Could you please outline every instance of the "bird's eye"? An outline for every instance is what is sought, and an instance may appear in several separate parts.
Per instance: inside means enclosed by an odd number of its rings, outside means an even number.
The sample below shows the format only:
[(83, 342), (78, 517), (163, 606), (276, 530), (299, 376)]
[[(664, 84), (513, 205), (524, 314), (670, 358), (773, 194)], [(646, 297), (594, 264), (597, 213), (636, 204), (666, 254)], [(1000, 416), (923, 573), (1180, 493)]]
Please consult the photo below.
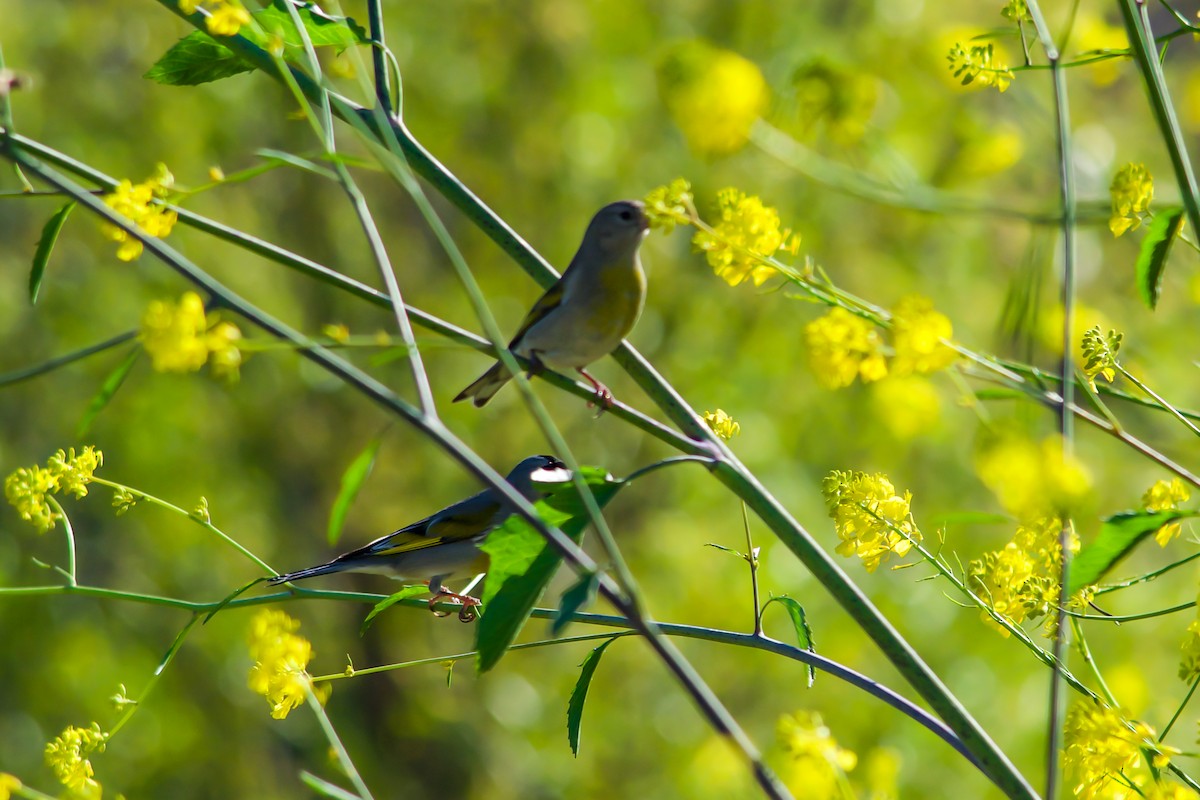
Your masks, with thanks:
[(627, 209), (620, 211), (619, 216), (621, 220), (627, 222), (633, 220), (633, 215), (631, 211)]

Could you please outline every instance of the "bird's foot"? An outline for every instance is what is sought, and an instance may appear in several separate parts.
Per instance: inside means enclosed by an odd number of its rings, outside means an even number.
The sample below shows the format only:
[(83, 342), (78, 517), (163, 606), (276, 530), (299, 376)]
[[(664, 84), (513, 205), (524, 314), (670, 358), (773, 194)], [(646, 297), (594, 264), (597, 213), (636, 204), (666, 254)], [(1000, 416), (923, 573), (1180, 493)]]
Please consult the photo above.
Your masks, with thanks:
[(436, 608), (437, 604), (443, 601), (448, 601), (462, 606), (458, 612), (458, 619), (464, 623), (473, 621), (477, 616), (475, 608), (481, 605), (481, 601), (474, 597), (449, 591), (443, 588), (437, 591), (429, 600), (430, 611), (436, 616), (443, 617), (449, 616), (451, 612), (439, 612)]
[(584, 369), (578, 369), (579, 373), (591, 383), (596, 393), (596, 401), (588, 403), (588, 407), (598, 407), (596, 419), (607, 410), (612, 407), (615, 401), (615, 397), (609, 388), (601, 383), (593, 377)]

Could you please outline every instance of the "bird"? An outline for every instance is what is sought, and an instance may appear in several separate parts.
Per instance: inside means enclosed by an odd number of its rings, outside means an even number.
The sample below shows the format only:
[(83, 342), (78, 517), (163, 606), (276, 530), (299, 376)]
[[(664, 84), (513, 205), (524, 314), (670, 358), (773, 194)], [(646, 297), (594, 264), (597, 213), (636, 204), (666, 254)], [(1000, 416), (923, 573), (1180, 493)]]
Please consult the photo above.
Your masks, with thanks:
[[(649, 229), (649, 220), (641, 201), (625, 200), (607, 204), (596, 213), (589, 224), (579, 248), (563, 274), (532, 307), (507, 348), (531, 363), (531, 375), (545, 367), (576, 370), (593, 385), (602, 410), (613, 403), (612, 392), (588, 373), (584, 367), (612, 352), (634, 327), (644, 307), (647, 285), (638, 250)], [(470, 397), (477, 408), (484, 405), (513, 377), (502, 362), (498, 362), (454, 398), (453, 403)]]
[[(447, 599), (462, 604), (465, 611), (480, 604), (479, 599), (447, 590), (442, 582), (451, 577), (473, 576), (487, 571), (488, 557), (477, 546), (513, 513), (511, 505), (489, 488), (324, 564), (269, 578), (268, 584), (275, 585), (343, 571), (378, 573), (398, 579), (426, 581), (432, 597), (429, 602), (431, 611), (439, 601)], [(563, 462), (549, 455), (535, 455), (523, 459), (505, 478), (521, 495), (532, 502), (546, 495), (543, 485), (570, 481), (571, 474)], [(466, 622), (473, 617), (460, 614)]]

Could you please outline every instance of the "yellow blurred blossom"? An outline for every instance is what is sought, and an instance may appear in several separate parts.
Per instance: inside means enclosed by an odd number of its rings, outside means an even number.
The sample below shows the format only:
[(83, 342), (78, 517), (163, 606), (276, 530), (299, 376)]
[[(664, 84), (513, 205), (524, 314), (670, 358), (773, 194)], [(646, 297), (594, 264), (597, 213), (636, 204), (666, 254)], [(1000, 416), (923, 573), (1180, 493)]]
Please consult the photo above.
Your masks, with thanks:
[(819, 714), (809, 711), (800, 711), (793, 714), (783, 714), (777, 725), (777, 738), (790, 760), (784, 774), (786, 784), (798, 800), (830, 800), (843, 796), (841, 788), (846, 779), (845, 775), (857, 766), (857, 756), (853, 751), (840, 747)]
[(703, 419), (712, 431), (720, 438), (727, 441), (740, 432), (740, 425), (723, 410), (719, 408), (715, 411), (708, 411), (703, 414)]
[(869, 800), (899, 800), (898, 780), (901, 764), (901, 757), (898, 751), (885, 747), (878, 747), (869, 751), (863, 761), (862, 771), (866, 780)]
[(857, 377), (867, 382), (880, 380), (887, 375), (887, 367), (883, 352), (883, 342), (879, 334), (871, 323), (841, 308), (834, 308), (830, 312), (805, 326), (804, 334), (809, 360), (818, 382), (827, 388), (836, 389), (850, 385)]
[(156, 370), (163, 372), (188, 372), (198, 370), (207, 362), (216, 376), (237, 379), (242, 356), (237, 344), (241, 338), (241, 331), (231, 323), (219, 321), (215, 314), (206, 314), (203, 302), (195, 292), (186, 292), (177, 303), (166, 300), (153, 301), (143, 316), (141, 330), (141, 341)]
[(1014, 79), (1014, 73), (997, 57), (993, 43), (983, 45), (971, 45), (958, 42), (951, 47), (947, 57), (950, 69), (954, 77), (960, 79), (962, 86), (974, 84), (981, 86), (993, 86), (1001, 92), (1005, 91)]
[(306, 668), (313, 655), (310, 642), (294, 633), (301, 623), (281, 611), (267, 609), (259, 612), (252, 620), (249, 638), (251, 657), (256, 661), (249, 674), (249, 687), (266, 698), (271, 705), (271, 716), (276, 719), (284, 719), (290, 711), (303, 703), (307, 692), (312, 690), (322, 703), (328, 697), (329, 685), (318, 688), (313, 685)]
[(1001, 11), (1001, 13), (1004, 17), (1015, 22), (1022, 21), (1031, 21), (1031, 16), (1025, 0), (1008, 0)]
[(930, 299), (917, 295), (910, 295), (901, 299), (893, 309), (891, 334), (895, 356), (890, 368), (893, 373), (903, 375), (911, 373), (927, 374), (949, 367), (958, 358), (958, 354), (944, 343), (952, 338), (953, 331), (950, 319), (934, 309)]
[(874, 76), (835, 64), (823, 58), (818, 58), (799, 67), (793, 75), (792, 81), (795, 92), (795, 117), (806, 129), (819, 122), (824, 124), (829, 138), (838, 145), (849, 146), (861, 140), (874, 113), (880, 94), (880, 83)]
[(931, 430), (940, 418), (941, 410), (941, 400), (935, 388), (928, 379), (912, 375), (899, 377), (890, 376), (872, 385), (871, 403), (874, 410), (874, 418), (880, 420), (893, 436), (901, 440), (910, 440)]
[(731, 286), (736, 286), (748, 277), (757, 287), (777, 272), (776, 268), (763, 262), (782, 249), (795, 253), (799, 246), (800, 238), (788, 229), (782, 229), (778, 210), (764, 205), (760, 198), (746, 194), (732, 187), (721, 190), (717, 195), (719, 221), (709, 230), (698, 230), (693, 239), (693, 245), (697, 250), (705, 253), (708, 262), (718, 276), (722, 278)]
[(1095, 378), (1100, 377), (1111, 383), (1114, 379), (1119, 368), (1117, 358), (1124, 334), (1109, 329), (1107, 335), (1103, 334), (1099, 326), (1094, 326), (1084, 333), (1081, 344), (1081, 350), (1084, 361), (1083, 369), (1085, 377), (1094, 392), (1096, 389)]
[(94, 779), (94, 770), (87, 756), (95, 752), (104, 752), (106, 737), (96, 722), (87, 728), (68, 727), (45, 747), (45, 761), (60, 782), (79, 797), (100, 798), (102, 790), (100, 783)]
[(912, 519), (910, 511), (911, 491), (898, 496), (892, 483), (882, 474), (869, 475), (863, 472), (834, 470), (821, 482), (828, 515), (834, 520), (836, 532), (841, 540), (836, 552), (846, 557), (858, 555), (868, 572), (873, 572), (891, 553), (903, 558), (922, 536)]
[(964, 118), (956, 121), (954, 126), (959, 146), (951, 167), (947, 171), (947, 177), (956, 181), (969, 181), (994, 175), (1008, 169), (1021, 161), (1025, 151), (1025, 141), (1019, 128), (1009, 122), (989, 120), (987, 127)]
[(348, 326), (342, 323), (332, 324), (323, 325), (321, 330), (322, 334), (334, 342), (340, 344), (344, 344), (350, 339), (350, 332)]
[[(1190, 496), (1190, 491), (1180, 478), (1176, 477), (1170, 481), (1159, 480), (1148, 489), (1142, 498), (1142, 504), (1145, 511), (1153, 512), (1177, 510), (1180, 504), (1189, 500)], [(1177, 523), (1170, 523), (1159, 529), (1155, 536), (1156, 540), (1161, 546), (1165, 547), (1169, 541), (1179, 535), (1181, 526)]]
[(1200, 619), (1192, 621), (1188, 627), (1180, 647), (1181, 651), (1181, 659), (1178, 674), (1181, 681), (1190, 682), (1200, 675)]
[(670, 49), (658, 67), (659, 88), (667, 108), (693, 151), (702, 156), (719, 156), (734, 152), (746, 144), (752, 126), (766, 107), (769, 99), (768, 87), (760, 69), (752, 62), (733, 52), (716, 48), (699, 40), (680, 42)]
[(976, 468), (981, 479), (995, 494), (1003, 507), (1023, 522), (1074, 510), (1088, 494), (1091, 484), (1090, 476), (1080, 461), (1064, 451), (1061, 437), (1053, 435), (1039, 443), (1015, 436), (1003, 437), (985, 447), (977, 459)]
[(1188, 787), (1178, 784), (1157, 781), (1148, 788), (1142, 788), (1142, 797), (1146, 800), (1197, 800), (1200, 796), (1197, 792)]
[(1114, 236), (1118, 237), (1129, 230), (1135, 230), (1140, 226), (1153, 198), (1153, 179), (1143, 163), (1129, 163), (1122, 167), (1115, 175), (1110, 186), (1112, 213), (1109, 223), (1109, 227)]
[[(159, 163), (154, 176), (136, 185), (127, 179), (121, 180), (114, 189), (103, 197), (104, 202), (114, 211), (132, 220), (146, 235), (161, 238), (169, 234), (177, 220), (176, 212), (169, 209), (159, 201), (166, 197), (175, 180), (164, 164)], [(110, 239), (119, 243), (117, 257), (124, 261), (131, 261), (139, 257), (143, 250), (143, 244), (122, 228), (108, 223), (101, 223), (102, 231)]]
[(214, 36), (232, 36), (238, 33), (241, 27), (251, 22), (251, 17), (248, 11), (236, 0), (180, 0), (179, 7), (184, 14), (191, 14), (202, 8), (207, 12), (205, 21), (208, 33)]
[(14, 775), (7, 773), (0, 773), (0, 800), (10, 800), (13, 792), (22, 787), (21, 781)]
[(93, 473), (103, 462), (103, 453), (91, 446), (85, 446), (77, 456), (73, 447), (67, 451), (59, 450), (49, 459), (45, 468), (37, 466), (18, 468), (5, 479), (5, 496), (8, 502), (16, 508), (20, 517), (34, 525), (41, 534), (51, 530), (61, 514), (48, 498), (51, 494), (68, 493), (80, 498), (87, 494), (86, 486), (92, 479)]
[(1074, 781), (1074, 794), (1086, 800), (1109, 797), (1110, 784), (1120, 782), (1119, 772), (1138, 766), (1141, 761), (1140, 743), (1117, 711), (1088, 700), (1077, 700), (1068, 711), (1064, 732), (1063, 765), (1070, 779)]
[(1095, 61), (1084, 68), (1094, 85), (1101, 87), (1108, 86), (1115, 82), (1120, 75), (1120, 67), (1128, 58), (1129, 43), (1124, 27), (1110, 24), (1101, 16), (1081, 10), (1072, 29), (1071, 45), (1079, 51), (1073, 60), (1088, 60), (1110, 52), (1121, 52), (1117, 57)]
[(694, 199), (689, 181), (681, 177), (672, 180), (670, 184), (657, 187), (649, 192), (644, 199), (645, 211), (652, 229), (660, 230), (665, 234), (669, 234), (677, 224), (686, 225), (691, 223), (694, 212)]

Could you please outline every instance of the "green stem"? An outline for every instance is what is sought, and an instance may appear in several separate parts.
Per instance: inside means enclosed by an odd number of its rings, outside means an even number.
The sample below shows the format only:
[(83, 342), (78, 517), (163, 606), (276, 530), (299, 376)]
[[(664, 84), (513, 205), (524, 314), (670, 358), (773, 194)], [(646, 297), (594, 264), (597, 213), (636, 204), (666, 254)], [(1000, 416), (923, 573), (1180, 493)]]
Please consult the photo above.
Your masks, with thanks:
[(1164, 728), (1159, 738), (1160, 742), (1165, 740), (1170, 731), (1190, 701), (1198, 686), (1200, 686), (1200, 675), (1197, 675), (1193, 680), (1188, 691), (1176, 710)]
[(1109, 584), (1098, 587), (1095, 592), (1096, 596), (1126, 588), (1141, 583), (1149, 582), (1166, 573), (1200, 558), (1200, 551), (1178, 561), (1161, 568), (1127, 580), (1119, 583)]
[(372, 796), (368, 788), (358, 772), (349, 754), (333, 726), (327, 714), (310, 686), (306, 686), (305, 694), (307, 702), (317, 719), (333, 751), (336, 755), (339, 763), (353, 786), (362, 800), (372, 800)]
[(176, 637), (157, 667), (136, 702), (129, 706), (107, 734), (110, 740), (132, 717), (145, 701), (157, 684), (166, 667), (171, 663), (183, 644), (185, 639), (192, 629), (201, 618), (199, 614), (193, 614), (191, 618)]
[(71, 586), (75, 586), (77, 582), (76, 553), (76, 546), (73, 528), (69, 519), (61, 505), (53, 496), (46, 494), (45, 499), (63, 523), (64, 530), (67, 547), (67, 566), (64, 574)]
[(1109, 706), (1116, 708), (1120, 706), (1107, 684), (1091, 652), (1086, 639), (1083, 635), (1078, 619), (1072, 618), (1070, 622), (1075, 638), (1075, 644), (1098, 685), (1102, 696)]
[(1178, 410), (1150, 388), (1130, 373), (1120, 363), (1114, 363), (1116, 368), (1123, 376), (1174, 416), (1194, 434), (1200, 437), (1200, 429), (1188, 419)]

